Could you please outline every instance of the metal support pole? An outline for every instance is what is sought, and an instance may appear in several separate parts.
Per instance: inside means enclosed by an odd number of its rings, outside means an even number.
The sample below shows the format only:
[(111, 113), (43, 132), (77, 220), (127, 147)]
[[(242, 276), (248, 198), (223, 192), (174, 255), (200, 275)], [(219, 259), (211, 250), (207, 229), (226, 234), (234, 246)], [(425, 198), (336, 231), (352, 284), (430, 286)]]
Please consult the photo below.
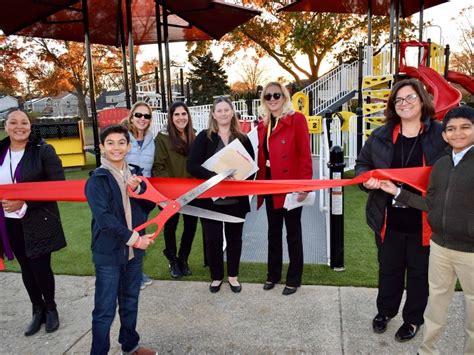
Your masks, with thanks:
[(328, 110), (327, 110), (323, 112), (323, 116), (326, 120), (326, 129), (328, 133), (328, 142), (329, 148), (331, 148), (333, 143), (331, 136), (331, 124), (333, 119), (332, 118), (332, 112)]
[(428, 67), (430, 67), (431, 63), (431, 39), (428, 39), (428, 46), (426, 60), (426, 64), (424, 64)]
[(449, 69), (449, 63), (450, 51), (450, 47), (451, 46), (447, 45), (445, 47), (445, 61), (444, 76), (447, 81)]
[(395, 74), (394, 76), (396, 82), (399, 76), (400, 62), (400, 2), (397, 0), (395, 0), (395, 11), (396, 9), (395, 16), (395, 69)]
[(126, 0), (126, 17), (128, 32), (128, 38), (129, 60), (130, 67), (131, 85), (131, 95), (132, 101), (134, 104), (137, 100), (136, 85), (136, 74), (135, 61), (134, 46), (132, 21), (131, 6), (131, 0)]
[(127, 109), (131, 109), (131, 101), (129, 83), (128, 77), (127, 60), (125, 34), (125, 30), (123, 24), (122, 2), (120, 0), (118, 3), (118, 20), (120, 35), (120, 39), (122, 59), (123, 70), (124, 86), (125, 91), (126, 105)]
[(171, 104), (173, 100), (172, 95), (171, 77), (170, 62), (169, 42), (168, 27), (168, 22), (166, 0), (162, 0), (163, 18), (164, 39), (165, 51), (166, 74), (166, 86), (168, 93), (167, 97), (168, 99), (168, 105), (172, 105)]
[(363, 75), (363, 67), (364, 61), (363, 44), (359, 42), (358, 51), (359, 60), (358, 73), (358, 107), (362, 107), (363, 101), (362, 87)]
[(372, 0), (369, 0), (368, 3), (368, 34), (367, 45), (370, 47), (372, 44)]
[(183, 102), (184, 100), (184, 72), (183, 68), (180, 68), (180, 73), (179, 71), (180, 79), (180, 95), (183, 96)]
[[(419, 0), (420, 2), (419, 22), (419, 32), (418, 41), (421, 42), (423, 41), (423, 21), (424, 21), (423, 17), (424, 13), (424, 0)], [(418, 62), (420, 63), (422, 56), (422, 47), (420, 47), (418, 53)]]
[(98, 127), (98, 121), (96, 105), (95, 96), (95, 87), (93, 71), (93, 64), (92, 59), (89, 26), (88, 5), (87, 0), (82, 0), (83, 21), (85, 38), (85, 47), (88, 76), (90, 101), (92, 119), (92, 123), (94, 143), (94, 152), (96, 160), (96, 165), (97, 167), (101, 165), (100, 156), (99, 142)]
[[(160, 79), (161, 101), (161, 111), (166, 113), (167, 107), (166, 92), (164, 72), (163, 52), (162, 43), (163, 42), (162, 37), (160, 11), (160, 6), (156, 0), (155, 5), (156, 26), (158, 45), (159, 61)], [(158, 91), (158, 85), (157, 88)]]
[[(344, 262), (344, 205), (343, 187), (336, 187), (331, 189), (330, 193), (331, 197), (330, 202), (330, 267), (336, 271), (345, 271)], [(328, 164), (330, 171), (330, 179), (335, 180), (339, 180), (343, 178), (345, 163), (343, 149), (339, 146), (335, 146), (330, 149), (330, 161)]]
[(390, 28), (389, 32), (390, 52), (390, 60), (389, 69), (390, 73), (393, 73), (393, 50), (394, 30), (395, 10), (395, 5), (394, 0), (390, 0)]
[(356, 109), (357, 123), (357, 155), (359, 155), (363, 145), (363, 110), (361, 107), (357, 107)]

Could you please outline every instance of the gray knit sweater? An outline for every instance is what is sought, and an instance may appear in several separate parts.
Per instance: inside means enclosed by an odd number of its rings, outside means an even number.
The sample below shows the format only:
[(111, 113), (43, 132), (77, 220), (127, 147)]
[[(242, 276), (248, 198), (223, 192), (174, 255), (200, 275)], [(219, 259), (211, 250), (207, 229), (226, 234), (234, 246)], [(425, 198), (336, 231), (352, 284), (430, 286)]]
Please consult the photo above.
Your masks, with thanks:
[(433, 232), (431, 239), (442, 247), (458, 251), (474, 253), (474, 148), (471, 148), (464, 156), (457, 166), (454, 166), (451, 155), (442, 157), (435, 163), (431, 174), (426, 199), (403, 189), (396, 200), (414, 207), (428, 212), (428, 220)]

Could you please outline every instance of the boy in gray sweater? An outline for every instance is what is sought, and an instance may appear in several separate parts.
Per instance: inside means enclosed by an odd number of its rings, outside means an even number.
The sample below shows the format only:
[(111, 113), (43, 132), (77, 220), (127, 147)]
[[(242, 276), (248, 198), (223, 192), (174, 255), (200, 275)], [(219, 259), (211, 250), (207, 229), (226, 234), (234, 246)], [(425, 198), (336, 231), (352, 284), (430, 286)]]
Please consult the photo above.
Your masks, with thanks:
[(474, 199), (472, 195), (474, 188), (474, 108), (462, 106), (453, 109), (447, 113), (443, 121), (444, 128), (443, 138), (450, 146), (451, 153), (437, 161), (432, 170), (426, 197), (423, 197), (402, 189), (389, 181), (381, 181), (381, 189), (395, 196), (396, 201), (428, 212), (428, 218), (432, 231), (430, 246), (429, 275), (429, 295), (428, 304), (424, 314), (424, 331), (422, 344), (418, 350), (419, 354), (438, 354), (437, 344), (446, 323), (448, 307), (453, 295), (457, 279), (459, 279), (465, 298), (466, 309), (465, 330), (466, 338), (464, 354), (474, 354)]

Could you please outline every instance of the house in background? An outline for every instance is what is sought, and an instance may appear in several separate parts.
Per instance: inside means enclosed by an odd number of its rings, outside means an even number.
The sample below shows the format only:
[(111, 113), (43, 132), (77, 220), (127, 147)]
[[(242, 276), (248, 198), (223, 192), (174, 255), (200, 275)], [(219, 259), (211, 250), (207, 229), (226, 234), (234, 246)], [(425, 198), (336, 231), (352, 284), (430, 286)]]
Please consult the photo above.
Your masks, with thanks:
[[(26, 111), (37, 113), (42, 117), (64, 117), (79, 116), (79, 111), (78, 100), (76, 96), (66, 92), (54, 97), (49, 97), (37, 98), (26, 101), (24, 105)], [(86, 102), (89, 114), (90, 116), (90, 99), (86, 96)]]
[(97, 110), (102, 110), (107, 108), (111, 108), (126, 107), (125, 90), (115, 90), (113, 91), (105, 91), (101, 93), (101, 95), (97, 98), (96, 103)]
[(0, 118), (4, 118), (4, 117), (8, 111), (14, 108), (18, 108), (18, 99), (9, 95), (4, 95), (0, 94)]
[(42, 98), (36, 98), (29, 100), (24, 103), (24, 107), (27, 112), (32, 112), (37, 113), (44, 117), (49, 117), (53, 116), (53, 101), (51, 97), (44, 97)]

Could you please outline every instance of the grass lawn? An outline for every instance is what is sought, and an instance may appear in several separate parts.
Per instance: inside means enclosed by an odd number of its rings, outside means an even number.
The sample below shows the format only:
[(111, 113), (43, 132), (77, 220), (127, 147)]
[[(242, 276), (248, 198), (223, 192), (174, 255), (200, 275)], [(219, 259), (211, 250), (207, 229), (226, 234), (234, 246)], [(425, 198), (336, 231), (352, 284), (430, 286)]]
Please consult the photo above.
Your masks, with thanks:
[[(305, 265), (303, 279), (304, 284), (377, 287), (377, 274), (376, 251), (373, 234), (365, 224), (365, 207), (366, 195), (355, 186), (345, 187), (345, 264), (346, 270), (342, 272), (336, 272), (324, 265)], [(59, 202), (63, 225), (65, 230), (68, 247), (53, 254), (53, 267), (56, 274), (83, 275), (93, 275), (94, 271), (91, 260), (90, 241), (90, 212), (86, 203)], [(164, 246), (163, 236), (159, 236), (156, 243), (147, 253), (145, 260), (145, 273), (155, 279), (171, 280), (166, 259), (162, 253)], [(208, 268), (203, 267), (203, 251), (201, 227), (199, 223), (189, 262), (193, 275), (185, 279), (190, 280), (209, 281), (209, 276)], [(266, 277), (266, 263), (241, 263), (240, 278), (242, 282), (264, 282)], [(88, 164), (85, 169), (66, 172), (67, 179), (86, 179), (90, 170), (94, 168), (94, 157), (88, 153)], [(19, 271), (17, 262), (6, 262), (7, 271)]]

